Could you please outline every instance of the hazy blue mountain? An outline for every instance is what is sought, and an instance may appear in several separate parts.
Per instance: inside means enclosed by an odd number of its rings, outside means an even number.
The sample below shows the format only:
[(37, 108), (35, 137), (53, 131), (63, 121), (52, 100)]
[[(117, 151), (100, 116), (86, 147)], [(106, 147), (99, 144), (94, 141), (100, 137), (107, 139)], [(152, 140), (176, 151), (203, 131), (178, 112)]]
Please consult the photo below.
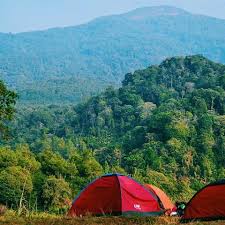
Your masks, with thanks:
[(137, 69), (143, 68), (149, 65), (158, 63), (167, 57), (179, 55), (184, 55), (201, 54), (213, 60), (220, 62), (225, 63), (225, 20), (218, 19), (200, 15), (195, 15), (174, 7), (164, 6), (159, 7), (152, 7), (137, 9), (126, 14), (103, 17), (94, 20), (89, 23), (75, 27), (57, 28), (42, 31), (13, 34), (0, 33), (0, 78), (4, 79), (10, 86), (18, 90), (21, 96), (21, 102), (26, 103), (48, 104), (51, 103), (73, 103), (78, 102), (82, 99), (99, 91), (109, 84), (118, 85), (123, 78), (125, 73), (132, 72)]

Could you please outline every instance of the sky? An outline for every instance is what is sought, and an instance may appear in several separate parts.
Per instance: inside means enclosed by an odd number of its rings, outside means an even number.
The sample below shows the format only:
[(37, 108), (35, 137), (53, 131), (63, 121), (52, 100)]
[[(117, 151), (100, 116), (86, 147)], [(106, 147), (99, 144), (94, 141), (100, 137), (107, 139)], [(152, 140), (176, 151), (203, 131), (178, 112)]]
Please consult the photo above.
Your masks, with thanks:
[(72, 26), (85, 23), (97, 17), (115, 14), (120, 14), (141, 7), (161, 5), (170, 5), (185, 9), (193, 13), (202, 14), (225, 19), (225, 0), (0, 0), (0, 32), (10, 32), (14, 33), (21, 32), (46, 29), (56, 27)]

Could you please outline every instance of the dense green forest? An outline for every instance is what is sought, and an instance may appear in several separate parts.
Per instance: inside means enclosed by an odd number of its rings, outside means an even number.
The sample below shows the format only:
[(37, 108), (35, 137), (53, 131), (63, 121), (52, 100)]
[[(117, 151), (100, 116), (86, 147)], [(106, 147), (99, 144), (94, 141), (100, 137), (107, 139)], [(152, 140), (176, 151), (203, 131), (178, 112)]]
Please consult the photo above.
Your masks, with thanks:
[(86, 24), (74, 27), (58, 28), (41, 31), (13, 34), (8, 34), (0, 33), (0, 79), (3, 79), (9, 86), (17, 91), (20, 96), (19, 101), (24, 104), (32, 104), (36, 105), (51, 104), (64, 104), (81, 102), (87, 97), (99, 92), (111, 83), (115, 86), (119, 85), (123, 79), (125, 73), (134, 71), (148, 66), (160, 62), (167, 57), (179, 55), (185, 55), (202, 54), (207, 57), (218, 62), (225, 63), (225, 21), (218, 19), (205, 16), (195, 15), (174, 7), (162, 6), (158, 7), (143, 8), (124, 14), (98, 18)]
[(101, 94), (75, 106), (63, 106), (29, 107), (19, 108), (13, 121), (4, 123), (10, 130), (10, 138), (1, 139), (0, 156), (0, 203), (7, 205), (8, 207), (33, 210), (47, 210), (53, 212), (63, 212), (66, 207), (65, 202), (70, 200), (88, 183), (97, 176), (113, 172), (128, 174), (140, 181), (157, 185), (167, 192), (175, 200), (188, 200), (202, 185), (225, 176), (225, 66), (211, 61), (200, 55), (194, 56), (169, 58), (157, 66), (151, 66), (145, 69), (126, 74), (120, 89), (109, 87)]

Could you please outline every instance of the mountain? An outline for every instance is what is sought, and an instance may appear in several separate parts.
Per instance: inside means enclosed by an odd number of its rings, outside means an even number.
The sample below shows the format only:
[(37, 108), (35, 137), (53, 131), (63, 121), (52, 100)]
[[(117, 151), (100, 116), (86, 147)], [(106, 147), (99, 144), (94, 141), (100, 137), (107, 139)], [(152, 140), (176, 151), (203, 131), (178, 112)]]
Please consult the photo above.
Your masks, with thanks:
[(130, 12), (121, 15), (128, 19), (135, 20), (142, 20), (149, 19), (149, 17), (166, 16), (171, 16), (186, 15), (190, 14), (188, 12), (179, 8), (174, 7), (170, 6), (157, 6), (153, 7), (149, 7), (139, 8)]
[(29, 104), (62, 104), (75, 103), (103, 89), (109, 85), (113, 85), (118, 86), (123, 78), (125, 73), (132, 72), (137, 69), (145, 67), (152, 64), (156, 64), (167, 57), (182, 55), (201, 54), (213, 60), (220, 62), (225, 62), (225, 20), (218, 19), (205, 16), (192, 14), (177, 8), (166, 6), (150, 7), (138, 9), (121, 15), (115, 15), (98, 18), (86, 24), (74, 27), (56, 28), (42, 31), (12, 34), (0, 33), (0, 78), (7, 82), (10, 87), (18, 90), (21, 97), (19, 102)]

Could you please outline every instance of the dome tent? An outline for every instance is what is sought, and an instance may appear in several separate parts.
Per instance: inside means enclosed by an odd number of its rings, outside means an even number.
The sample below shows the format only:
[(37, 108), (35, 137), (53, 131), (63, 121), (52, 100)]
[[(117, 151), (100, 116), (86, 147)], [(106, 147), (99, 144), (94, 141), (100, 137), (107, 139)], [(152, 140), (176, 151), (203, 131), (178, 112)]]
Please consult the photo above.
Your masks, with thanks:
[(184, 214), (182, 218), (182, 221), (193, 220), (206, 220), (221, 219), (225, 219), (225, 180), (222, 180), (215, 182), (208, 185), (203, 188), (193, 196), (193, 197), (188, 203), (185, 210)]
[(168, 210), (172, 210), (175, 206), (170, 199), (166, 194), (166, 193), (159, 188), (153, 185), (149, 184), (145, 184), (144, 186), (152, 192), (156, 194), (158, 197), (160, 201), (163, 208), (163, 209)]
[(155, 216), (163, 214), (163, 212), (160, 208), (157, 197), (154, 193), (150, 192), (132, 178), (118, 174), (111, 174), (100, 177), (88, 185), (76, 198), (73, 202), (71, 207), (68, 213), (68, 215), (73, 217), (78, 216), (84, 216), (88, 214), (99, 216), (100, 215), (130, 215), (134, 214), (147, 216)]

